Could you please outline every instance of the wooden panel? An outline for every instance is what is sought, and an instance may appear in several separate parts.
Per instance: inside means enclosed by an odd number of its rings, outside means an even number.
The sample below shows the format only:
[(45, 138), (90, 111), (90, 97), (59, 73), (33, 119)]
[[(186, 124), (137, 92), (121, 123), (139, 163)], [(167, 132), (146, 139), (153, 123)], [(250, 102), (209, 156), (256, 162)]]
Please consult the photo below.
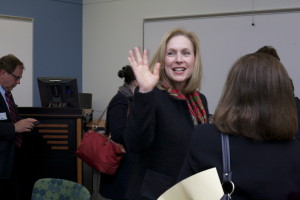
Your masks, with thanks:
[(51, 149), (60, 150), (68, 150), (68, 146), (52, 146)]
[(68, 141), (58, 141), (55, 140), (51, 141), (47, 141), (47, 144), (68, 144)]
[(68, 125), (66, 124), (40, 124), (35, 127), (43, 128), (45, 127), (48, 128), (46, 127), (50, 128), (57, 127), (64, 128), (68, 128)]
[(66, 135), (44, 135), (43, 138), (48, 139), (66, 139), (69, 137)]
[(68, 133), (68, 130), (63, 130), (49, 129), (45, 130), (41, 129), (40, 128), (39, 133)]
[[(82, 160), (76, 157), (75, 153), (78, 145), (81, 141), (83, 130), (83, 115), (78, 115), (79, 111), (72, 109), (66, 109), (58, 110), (58, 113), (54, 112), (52, 114), (52, 110), (40, 108), (25, 108), (19, 110), (22, 117), (33, 117), (39, 120), (41, 123), (35, 127), (31, 134), (27, 134), (29, 138), (27, 139), (32, 142), (30, 148), (32, 148), (32, 159), (34, 162), (33, 168), (39, 166), (32, 175), (33, 179), (41, 178), (41, 176), (55, 176), (59, 178), (64, 178), (75, 181), (82, 184), (83, 180), (83, 167)], [(63, 174), (62, 171), (66, 171)]]

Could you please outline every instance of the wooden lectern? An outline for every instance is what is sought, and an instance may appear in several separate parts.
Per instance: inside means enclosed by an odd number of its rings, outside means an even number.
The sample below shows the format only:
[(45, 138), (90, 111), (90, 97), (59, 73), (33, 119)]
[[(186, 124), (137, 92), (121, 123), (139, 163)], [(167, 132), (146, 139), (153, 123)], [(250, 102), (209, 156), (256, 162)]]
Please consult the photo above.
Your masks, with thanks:
[(83, 165), (81, 160), (75, 154), (78, 145), (80, 144), (83, 132), (84, 126), (91, 118), (92, 109), (62, 108), (27, 107), (26, 107), (18, 108), (21, 117), (26, 118), (30, 117), (39, 120), (41, 123), (36, 126), (31, 133), (23, 134), (24, 141), (22, 145), (26, 145), (26, 149), (28, 149), (32, 174), (32, 183), (41, 178), (49, 177), (65, 179), (77, 182), (82, 184), (82, 175), (83, 171), (82, 167)]

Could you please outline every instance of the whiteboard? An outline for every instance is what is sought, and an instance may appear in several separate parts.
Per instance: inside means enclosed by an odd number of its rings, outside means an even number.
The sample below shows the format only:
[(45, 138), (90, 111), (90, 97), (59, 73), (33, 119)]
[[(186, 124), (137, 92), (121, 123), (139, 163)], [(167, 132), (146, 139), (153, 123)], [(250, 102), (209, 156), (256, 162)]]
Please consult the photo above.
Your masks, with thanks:
[(242, 13), (193, 17), (162, 19), (144, 19), (144, 48), (150, 50), (150, 58), (154, 53), (163, 35), (171, 29), (177, 27), (182, 27), (197, 34), (200, 40), (200, 46), (203, 68), (203, 78), (201, 91), (206, 97), (208, 101), (210, 114), (214, 113), (216, 107), (222, 92), (227, 74), (232, 65), (240, 56), (254, 52), (261, 47), (265, 45), (271, 45), (276, 49), (282, 62), (286, 68), (294, 84), (296, 96), (300, 97), (300, 11), (276, 12), (264, 12), (252, 14), (248, 12)]
[(14, 88), (12, 92), (16, 103), (20, 107), (29, 107), (33, 106), (33, 20), (28, 18), (15, 17), (11, 16), (6, 16), (0, 15), (0, 25), (1, 29), (0, 34), (0, 57), (8, 54), (12, 54), (19, 58), (23, 62), (25, 69), (22, 76), (21, 83)]

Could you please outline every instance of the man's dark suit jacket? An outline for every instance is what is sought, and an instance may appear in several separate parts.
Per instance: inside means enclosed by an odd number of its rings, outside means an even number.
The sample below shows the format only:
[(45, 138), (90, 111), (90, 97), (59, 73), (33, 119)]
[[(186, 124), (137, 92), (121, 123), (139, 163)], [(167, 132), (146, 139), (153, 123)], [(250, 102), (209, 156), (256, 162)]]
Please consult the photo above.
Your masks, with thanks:
[[(10, 177), (13, 167), (15, 148), (15, 128), (13, 123), (6, 103), (2, 95), (0, 93), (0, 117), (4, 117), (4, 119), (0, 119), (0, 179), (6, 179)], [(5, 115), (6, 115), (6, 119), (5, 120)]]

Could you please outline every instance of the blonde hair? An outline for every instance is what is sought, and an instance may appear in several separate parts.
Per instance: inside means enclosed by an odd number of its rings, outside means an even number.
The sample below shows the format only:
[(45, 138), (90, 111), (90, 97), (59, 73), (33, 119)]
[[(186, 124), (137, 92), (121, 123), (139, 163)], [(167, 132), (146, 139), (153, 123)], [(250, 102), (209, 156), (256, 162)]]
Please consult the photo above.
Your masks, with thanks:
[(193, 50), (195, 58), (194, 69), (194, 70), (185, 87), (181, 92), (184, 94), (188, 94), (193, 92), (196, 90), (201, 88), (202, 72), (202, 67), (200, 54), (199, 41), (198, 37), (192, 32), (189, 32), (181, 28), (175, 28), (164, 35), (155, 54), (154, 55), (150, 64), (150, 70), (153, 71), (153, 66), (154, 68), (155, 63), (160, 63), (161, 66), (160, 71), (160, 77), (159, 84), (156, 86), (160, 89), (164, 89), (161, 86), (162, 83), (167, 83), (168, 85), (172, 85), (172, 83), (169, 78), (166, 74), (164, 69), (166, 52), (167, 45), (171, 38), (181, 35), (187, 37), (191, 42), (193, 46)]

